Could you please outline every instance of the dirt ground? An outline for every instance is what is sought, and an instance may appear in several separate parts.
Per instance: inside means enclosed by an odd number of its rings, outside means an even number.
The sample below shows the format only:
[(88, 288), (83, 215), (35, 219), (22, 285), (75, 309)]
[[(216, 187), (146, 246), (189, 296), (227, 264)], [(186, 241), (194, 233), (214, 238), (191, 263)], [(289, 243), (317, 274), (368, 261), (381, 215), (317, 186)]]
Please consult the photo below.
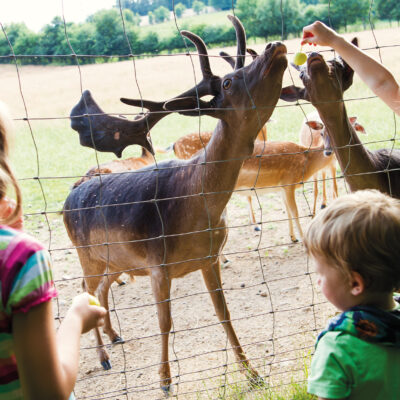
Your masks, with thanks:
[[(271, 386), (279, 386), (294, 380), (304, 380), (304, 361), (308, 363), (316, 334), (335, 311), (323, 299), (313, 283), (313, 267), (305, 253), (301, 242), (293, 244), (289, 239), (286, 215), (279, 193), (258, 196), (262, 207), (262, 231), (257, 233), (249, 223), (246, 197), (234, 193), (228, 206), (229, 236), (224, 252), (231, 263), (222, 269), (223, 285), (233, 323), (240, 341), (252, 364)], [(109, 295), (113, 326), (125, 340), (124, 344), (110, 345), (108, 337), (103, 335), (111, 358), (112, 368), (109, 372), (102, 369), (96, 353), (94, 336), (91, 332), (83, 336), (79, 377), (75, 393), (78, 399), (155, 399), (164, 398), (159, 386), (158, 368), (161, 348), (157, 314), (151, 290), (150, 281), (147, 277), (138, 277), (136, 281), (123, 286), (113, 285)], [(244, 375), (240, 374), (223, 328), (219, 323), (199, 271), (172, 282), (172, 301), (173, 333), (170, 337), (170, 355), (175, 396), (183, 399), (216, 398), (223, 392), (225, 383), (235, 383), (246, 390), (248, 386)], [(73, 296), (81, 291), (82, 272), (77, 255), (66, 234), (61, 217), (43, 223), (34, 234), (49, 245), (54, 262), (56, 286), (60, 297), (53, 302), (56, 315), (63, 316)], [(310, 221), (313, 194), (310, 182), (303, 191), (297, 190), (297, 200), (303, 230)], [(255, 197), (253, 203), (260, 222), (261, 210)], [(339, 182), (340, 192), (345, 190), (343, 182)]]

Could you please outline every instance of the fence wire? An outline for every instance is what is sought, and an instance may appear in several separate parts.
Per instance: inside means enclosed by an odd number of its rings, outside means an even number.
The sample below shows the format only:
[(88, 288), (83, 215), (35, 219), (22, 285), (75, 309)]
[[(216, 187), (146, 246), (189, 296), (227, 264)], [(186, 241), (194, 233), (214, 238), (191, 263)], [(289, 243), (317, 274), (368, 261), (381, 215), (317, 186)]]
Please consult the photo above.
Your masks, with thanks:
[[(289, 157), (300, 153), (258, 154), (258, 169), (251, 186), (234, 190), (227, 207), (227, 243), (216, 253), (214, 243), (216, 236), (225, 234), (225, 226), (213, 224), (212, 198), (232, 192), (208, 189), (209, 169), (222, 164), (229, 170), (231, 163), (248, 159), (227, 156), (222, 160), (212, 159), (213, 145), (206, 147), (201, 134), (206, 124), (200, 110), (200, 97), (197, 88), (197, 134), (205, 150), (204, 161), (169, 165), (155, 157), (153, 165), (144, 170), (119, 171), (113, 174), (138, 182), (144, 180), (150, 167), (155, 178), (155, 195), (149, 200), (121, 202), (117, 204), (101, 205), (109, 183), (104, 172), (97, 174), (99, 181), (98, 204), (74, 208), (75, 213), (99, 211), (102, 219), (95, 228), (102, 233), (102, 240), (96, 241), (87, 238), (84, 244), (73, 245), (68, 238), (60, 216), (65, 198), (56, 195), (58, 191), (85, 176), (89, 158), (100, 169), (103, 157), (97, 150), (81, 149), (76, 142), (75, 152), (82, 152), (82, 165), (71, 168), (65, 164), (68, 155), (60, 148), (59, 160), (66, 172), (62, 175), (42, 175), (43, 153), (38, 143), (52, 140), (51, 134), (41, 132), (38, 122), (51, 125), (52, 134), (70, 119), (67, 115), (55, 115), (31, 116), (25, 97), (24, 84), (29, 78), (29, 69), (20, 66), (20, 61), (30, 57), (53, 59), (70, 57), (76, 69), (80, 95), (88, 88), (83, 70), (91, 66), (80, 64), (80, 60), (96, 58), (125, 60), (131, 64), (131, 76), (126, 77), (127, 85), (133, 83), (135, 96), (143, 101), (140, 112), (123, 112), (125, 118), (132, 119), (145, 114), (143, 88), (138, 67), (143, 55), (134, 53), (126, 29), (122, 5), (118, 2), (121, 23), (129, 54), (105, 55), (76, 54), (69, 37), (69, 28), (64, 13), (64, 6), (69, 0), (60, 1), (65, 38), (71, 53), (63, 55), (33, 55), (15, 54), (14, 46), (7, 34), (7, 28), (0, 22), (3, 34), (10, 48), (10, 55), (0, 57), (14, 65), (19, 96), (25, 113), (14, 118), (19, 127), (26, 123), (33, 145), (33, 153), (26, 156), (36, 159), (36, 169), (31, 176), (20, 176), (21, 185), (38, 185), (42, 206), (40, 210), (29, 210), (30, 199), (25, 198), (25, 216), (34, 235), (46, 242), (53, 260), (55, 281), (59, 296), (54, 302), (56, 321), (62, 320), (73, 296), (82, 290), (82, 280), (99, 280), (100, 290), (111, 283), (109, 290), (109, 307), (112, 325), (124, 342), (112, 345), (107, 335), (102, 334), (105, 345), (100, 347), (91, 334), (84, 335), (81, 344), (80, 372), (75, 389), (76, 399), (164, 399), (160, 386), (171, 386), (170, 397), (186, 399), (254, 398), (269, 390), (285, 391), (293, 383), (304, 384), (316, 334), (323, 328), (328, 317), (335, 312), (316, 289), (312, 267), (301, 243), (291, 241), (287, 232), (288, 215), (283, 217), (277, 191), (306, 183), (307, 162), (302, 165), (302, 180), (267, 188), (275, 194), (265, 194), (265, 187), (255, 186), (263, 172), (263, 159), (270, 157)], [(161, 232), (159, 237), (126, 238), (119, 234), (107, 218), (110, 208), (131, 209), (153, 204)], [(160, 206), (164, 202), (190, 201), (200, 197), (206, 214), (207, 227), (200, 227), (192, 220), (192, 231), (168, 233)], [(198, 278), (202, 267), (184, 270), (188, 264), (208, 263), (217, 257), (221, 260), (222, 287), (227, 300), (223, 305), (222, 320), (216, 319), (208, 294), (221, 292), (220, 288), (206, 289)], [(161, 178), (178, 170), (187, 175), (195, 168), (202, 170), (200, 192), (163, 196)], [(156, 239), (160, 242), (159, 256), (143, 266), (138, 254), (128, 269), (114, 264), (115, 248), (124, 248), (130, 258), (129, 246), (148, 246)], [(190, 236), (208, 234), (209, 242), (205, 257), (189, 256), (179, 260), (171, 259), (168, 240), (187, 238), (189, 248), (179, 250), (190, 255), (196, 244)], [(249, 382), (243, 373), (243, 367), (234, 356), (235, 350), (223, 328), (231, 321), (248, 360), (264, 381)], [(202, 80), (197, 71), (200, 53), (194, 52), (182, 34), (184, 53), (145, 55), (150, 59), (190, 58), (190, 69), (180, 73), (193, 75), (193, 88)], [(161, 344), (168, 335), (167, 331), (161, 333), (156, 315), (166, 309), (171, 318), (168, 343), (171, 383), (162, 381), (157, 370), (166, 368), (166, 361), (161, 361)], [(298, 189), (296, 199), (300, 209), (299, 222), (304, 228), (312, 217), (312, 189), (314, 181), (320, 184), (322, 180), (314, 176), (302, 189)], [(102, 252), (105, 268), (98, 273), (84, 274), (75, 251)], [(293, 104), (277, 103), (274, 114), (289, 120), (298, 110), (305, 119), (310, 108), (306, 102), (299, 101)], [(364, 140), (361, 146), (388, 147), (391, 154), (397, 146), (397, 122), (393, 113), (393, 136), (385, 139)], [(242, 195), (250, 195), (256, 198), (257, 212), (256, 224), (248, 222)], [(380, 51), (387, 48), (396, 51), (400, 44), (379, 45), (371, 19), (372, 0), (368, 18), (375, 45), (364, 50), (378, 50), (380, 62), (385, 64)], [(149, 276), (162, 272), (168, 281), (166, 296), (154, 296), (156, 281), (149, 282)], [(248, 110), (256, 108), (259, 131), (262, 127), (262, 107), (256, 107), (243, 74), (245, 91), (241, 96), (248, 96), (252, 105)], [(100, 365), (97, 353), (104, 348), (109, 352), (112, 368), (106, 372)], [(345, 181), (347, 167), (335, 174), (342, 194), (348, 190)], [(137, 278), (137, 282), (122, 286), (112, 283), (122, 274)], [(376, 97), (368, 96), (344, 99), (346, 106), (365, 100), (367, 107)], [(291, 84), (297, 81), (296, 74), (288, 66), (287, 73)], [(171, 279), (169, 272), (181, 268), (181, 279)], [(176, 138), (188, 133), (181, 124), (177, 129)], [(182, 29), (174, 11), (174, 27), (181, 33)], [(213, 278), (216, 283), (220, 280), (218, 268), (213, 268)], [(284, 26), (283, 0), (280, 4), (283, 38)], [(208, 59), (217, 61), (223, 56), (209, 54)], [(321, 150), (310, 146), (306, 151), (311, 154)], [(154, 145), (157, 141), (154, 131), (149, 139)], [(91, 126), (92, 140), (94, 144), (96, 132)], [(331, 177), (326, 179), (329, 188), (333, 185)], [(48, 209), (55, 201), (59, 206), (54, 209)], [(251, 56), (246, 55), (246, 64), (251, 63)], [(166, 80), (165, 85), (174, 86), (174, 82)], [(231, 14), (236, 15), (233, 0)], [(106, 114), (119, 117), (120, 112)], [(225, 176), (214, 176), (216, 182)], [(389, 163), (383, 171), (389, 173)], [(68, 140), (76, 140), (72, 133)], [(347, 145), (349, 151), (356, 145)], [(283, 132), (279, 139), (286, 140)], [(224, 257), (231, 261), (222, 263)], [(255, 226), (261, 230), (253, 232)]]

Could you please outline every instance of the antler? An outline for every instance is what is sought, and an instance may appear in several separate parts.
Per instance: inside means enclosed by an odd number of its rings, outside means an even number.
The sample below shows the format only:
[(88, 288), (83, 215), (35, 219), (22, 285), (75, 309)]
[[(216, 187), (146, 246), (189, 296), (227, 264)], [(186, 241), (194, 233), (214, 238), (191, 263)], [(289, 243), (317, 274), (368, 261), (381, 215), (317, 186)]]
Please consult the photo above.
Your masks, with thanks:
[(131, 121), (127, 119), (108, 115), (100, 108), (94, 100), (89, 90), (85, 90), (82, 94), (81, 98), (77, 105), (73, 108), (70, 115), (71, 121), (71, 128), (78, 132), (80, 137), (80, 145), (93, 148), (98, 151), (107, 152), (113, 152), (119, 159), (125, 147), (132, 144), (137, 144), (145, 148), (154, 154), (152, 146), (147, 137), (147, 134), (152, 127), (169, 112), (165, 111), (163, 107), (164, 102), (155, 102), (143, 100), (138, 105), (151, 111), (152, 112), (137, 116), (135, 120)]
[[(221, 78), (212, 73), (206, 46), (202, 39), (194, 33), (187, 31), (181, 31), (182, 35), (191, 41), (197, 48), (203, 79), (196, 85), (168, 102), (154, 102), (141, 99), (134, 99), (120, 98), (123, 103), (148, 109), (148, 112), (139, 116), (133, 121), (122, 118), (110, 116), (103, 112), (96, 103), (88, 90), (82, 93), (82, 97), (78, 103), (72, 110), (70, 115), (71, 121), (71, 128), (79, 133), (81, 145), (93, 148), (99, 151), (115, 153), (120, 158), (125, 147), (134, 144), (138, 144), (147, 149), (154, 155), (154, 151), (147, 137), (149, 131), (157, 122), (170, 113), (178, 110), (187, 115), (199, 115), (199, 110), (207, 109), (209, 114), (213, 114), (213, 99), (220, 93)], [(235, 65), (235, 69), (241, 68), (244, 63), (244, 55), (246, 51), (246, 37), (244, 29), (239, 20), (233, 16), (228, 16), (235, 28), (237, 40), (237, 57)], [(212, 100), (207, 102), (199, 100), (200, 98), (207, 95), (215, 96)]]

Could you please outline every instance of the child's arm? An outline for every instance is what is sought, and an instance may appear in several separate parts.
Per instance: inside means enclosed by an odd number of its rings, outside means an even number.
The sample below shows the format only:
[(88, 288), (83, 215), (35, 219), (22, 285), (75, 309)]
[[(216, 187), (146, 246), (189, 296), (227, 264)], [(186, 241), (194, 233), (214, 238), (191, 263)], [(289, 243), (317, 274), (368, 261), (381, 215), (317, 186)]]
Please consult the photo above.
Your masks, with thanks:
[(32, 308), (26, 313), (18, 313), (13, 316), (13, 336), (20, 380), (24, 395), (24, 399), (61, 400), (67, 399), (73, 390), (78, 370), (80, 334), (85, 332), (102, 323), (102, 319), (106, 313), (105, 308), (89, 305), (89, 296), (85, 293), (76, 297), (71, 307), (68, 311), (57, 333), (55, 329), (51, 300)]
[(342, 57), (360, 77), (368, 87), (390, 107), (396, 114), (400, 115), (400, 89), (398, 84), (389, 70), (358, 48), (321, 22), (317, 21), (303, 28), (303, 39), (302, 43), (317, 44), (323, 46), (329, 46), (339, 53)]

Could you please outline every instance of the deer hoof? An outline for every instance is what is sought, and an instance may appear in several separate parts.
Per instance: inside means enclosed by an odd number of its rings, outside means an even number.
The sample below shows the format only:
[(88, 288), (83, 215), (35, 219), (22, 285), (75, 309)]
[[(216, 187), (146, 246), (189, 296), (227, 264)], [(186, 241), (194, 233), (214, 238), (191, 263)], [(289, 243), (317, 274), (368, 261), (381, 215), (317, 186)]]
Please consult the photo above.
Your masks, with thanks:
[(126, 284), (126, 281), (125, 280), (121, 280), (118, 282), (118, 286), (122, 286)]
[(251, 389), (255, 389), (264, 387), (267, 385), (263, 378), (262, 377), (257, 375), (258, 376), (250, 376), (249, 378), (249, 382)]
[(112, 367), (110, 360), (103, 360), (105, 361), (101, 361), (101, 364), (104, 370), (106, 370), (106, 371), (111, 369)]
[(173, 390), (171, 385), (162, 385), (161, 388), (165, 396), (165, 397), (169, 397), (173, 394)]
[(254, 229), (254, 231), (259, 232), (261, 231), (261, 228), (259, 226), (255, 226)]
[(229, 259), (225, 259), (221, 264), (221, 268), (223, 268), (228, 266), (232, 263), (231, 262)]
[(299, 240), (295, 237), (291, 237), (291, 241), (294, 243), (297, 243), (298, 241)]
[(120, 344), (125, 343), (125, 342), (123, 338), (119, 336), (116, 336), (112, 341), (113, 344)]
[(321, 209), (322, 209), (326, 208), (326, 204), (321, 204)]

